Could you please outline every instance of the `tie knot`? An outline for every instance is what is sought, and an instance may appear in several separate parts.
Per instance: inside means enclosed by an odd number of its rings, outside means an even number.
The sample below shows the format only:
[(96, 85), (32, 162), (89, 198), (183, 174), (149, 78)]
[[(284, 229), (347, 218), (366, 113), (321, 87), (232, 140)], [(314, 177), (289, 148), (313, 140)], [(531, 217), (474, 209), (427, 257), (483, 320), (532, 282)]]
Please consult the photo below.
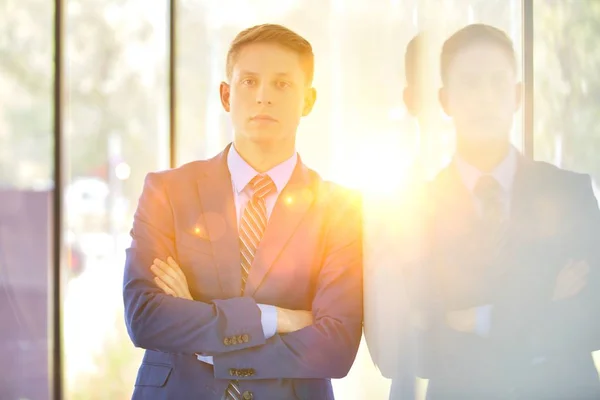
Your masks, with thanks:
[(253, 198), (264, 198), (269, 195), (276, 192), (276, 187), (274, 183), (270, 177), (266, 174), (262, 175), (257, 175), (251, 180), (249, 184), (253, 192)]
[(497, 200), (501, 198), (503, 190), (499, 182), (492, 176), (486, 175), (480, 177), (474, 189), (474, 193), (476, 197), (485, 202)]

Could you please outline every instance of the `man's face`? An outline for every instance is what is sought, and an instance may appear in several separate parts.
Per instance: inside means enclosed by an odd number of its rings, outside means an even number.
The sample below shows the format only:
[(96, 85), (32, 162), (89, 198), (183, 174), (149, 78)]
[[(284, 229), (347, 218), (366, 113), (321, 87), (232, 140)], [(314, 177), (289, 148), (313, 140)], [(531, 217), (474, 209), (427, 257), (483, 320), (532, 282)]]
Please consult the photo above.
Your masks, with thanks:
[(511, 60), (504, 50), (495, 45), (487, 43), (475, 43), (460, 51), (451, 62), (447, 71), (446, 84), (440, 91), (440, 100), (445, 112), (452, 118), (458, 134), (469, 140), (480, 142), (508, 141), (514, 114), (520, 105), (521, 91)]
[(222, 103), (226, 111), (230, 112), (236, 138), (253, 142), (270, 143), (294, 139), (301, 117), (309, 114), (315, 101), (316, 94), (314, 89), (310, 88), (298, 54), (280, 45), (269, 43), (253, 43), (245, 46), (239, 51), (232, 70), (230, 83), (221, 83), (221, 95)]

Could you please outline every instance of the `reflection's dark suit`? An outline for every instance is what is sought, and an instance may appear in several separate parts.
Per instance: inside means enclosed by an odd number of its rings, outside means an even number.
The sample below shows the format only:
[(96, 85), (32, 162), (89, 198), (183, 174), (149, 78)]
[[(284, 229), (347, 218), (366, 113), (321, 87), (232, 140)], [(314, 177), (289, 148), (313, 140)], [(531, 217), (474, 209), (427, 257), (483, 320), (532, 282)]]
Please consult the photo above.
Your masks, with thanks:
[[(427, 249), (420, 273), (419, 310), (429, 318), (430, 326), (419, 335), (419, 362), (420, 376), (429, 378), (428, 399), (592, 399), (600, 399), (600, 385), (590, 352), (600, 348), (600, 213), (592, 190), (589, 176), (565, 171), (545, 163), (531, 161), (520, 156), (512, 194), (509, 237), (499, 256), (491, 257), (490, 253), (482, 250), (481, 241), (485, 234), (479, 222), (473, 202), (453, 163), (441, 172), (429, 186), (430, 197), (427, 207)], [(445, 312), (452, 310), (460, 310), (487, 304), (493, 305), (490, 334), (486, 337), (452, 331), (445, 323)], [(587, 287), (576, 297), (558, 302), (551, 301), (558, 273), (570, 259), (586, 259), (590, 266)]]

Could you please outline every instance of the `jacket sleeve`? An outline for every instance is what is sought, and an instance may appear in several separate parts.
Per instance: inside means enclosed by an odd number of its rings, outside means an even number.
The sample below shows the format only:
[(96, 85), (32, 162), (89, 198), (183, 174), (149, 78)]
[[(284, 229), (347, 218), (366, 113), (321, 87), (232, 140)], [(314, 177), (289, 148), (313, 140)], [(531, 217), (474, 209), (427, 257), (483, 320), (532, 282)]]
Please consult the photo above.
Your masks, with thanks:
[(600, 210), (594, 193), (589, 175), (570, 174), (571, 190), (569, 194), (571, 201), (569, 213), (571, 217), (568, 242), (562, 243), (560, 247), (569, 252), (564, 258), (587, 262), (590, 268), (586, 285), (579, 294), (573, 297), (552, 302), (544, 308), (536, 320), (539, 334), (535, 339), (542, 356), (552, 355), (567, 352), (589, 353), (600, 349), (600, 314), (598, 310), (600, 303)]
[(207, 303), (171, 297), (165, 294), (155, 285), (150, 267), (155, 258), (165, 259), (176, 254), (174, 241), (175, 237), (172, 207), (164, 182), (164, 173), (152, 173), (147, 175), (144, 186), (134, 218), (133, 227), (131, 231), (132, 241), (130, 248), (126, 252), (126, 262), (124, 271), (123, 292), (126, 325), (131, 339), (135, 346), (151, 350), (170, 353), (215, 355), (262, 345), (266, 342), (261, 323), (261, 313), (254, 299), (247, 297), (240, 297), (223, 300), (217, 300)]
[[(564, 199), (562, 232), (551, 242), (542, 243), (543, 247), (533, 253), (536, 259), (531, 259), (532, 263), (540, 264), (540, 259), (547, 261), (547, 265), (540, 265), (536, 276), (523, 276), (524, 283), (517, 286), (517, 290), (508, 293), (504, 306), (493, 307), (491, 323), (491, 339), (506, 346), (520, 347), (519, 351), (531, 353), (531, 355), (545, 357), (568, 352), (588, 353), (600, 349), (600, 320), (597, 309), (600, 299), (600, 212), (592, 187), (589, 175), (569, 173), (563, 180)], [(570, 298), (552, 301), (552, 296), (558, 273), (567, 264), (568, 260), (588, 262), (590, 269), (586, 285), (579, 294)], [(537, 290), (526, 290), (537, 285)]]

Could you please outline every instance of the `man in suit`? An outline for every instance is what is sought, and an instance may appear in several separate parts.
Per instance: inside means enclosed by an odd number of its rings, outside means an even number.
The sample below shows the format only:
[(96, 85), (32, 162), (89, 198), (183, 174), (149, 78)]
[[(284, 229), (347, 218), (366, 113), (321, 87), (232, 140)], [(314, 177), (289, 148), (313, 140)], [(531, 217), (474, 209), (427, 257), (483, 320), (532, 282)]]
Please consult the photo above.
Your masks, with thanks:
[(134, 219), (132, 247), (128, 249), (124, 280), (125, 321), (133, 344), (146, 350), (135, 385), (133, 399), (334, 399), (330, 379), (344, 377), (351, 367), (360, 342), (362, 322), (362, 248), (360, 203), (352, 193), (325, 181), (303, 164), (295, 150), (296, 129), (302, 117), (310, 113), (317, 95), (312, 85), (314, 59), (310, 43), (284, 26), (266, 24), (246, 29), (234, 39), (227, 57), (227, 81), (219, 86), (223, 108), (231, 115), (235, 141), (213, 159), (189, 163), (177, 169), (148, 174)]
[(512, 42), (505, 33), (491, 26), (476, 23), (459, 30), (444, 43), (441, 55), (442, 87), (439, 92), (440, 103), (456, 128), (456, 154), (452, 162), (437, 175), (428, 187), (428, 201), (422, 207), (426, 249), (418, 272), (419, 284), (413, 284), (414, 304), (420, 316), (418, 375), (429, 380), (427, 399), (600, 399), (600, 387), (591, 352), (600, 348), (600, 321), (597, 310), (600, 299), (600, 251), (597, 241), (600, 236), (600, 215), (589, 176), (562, 170), (551, 165), (526, 159), (509, 143), (514, 114), (520, 105), (521, 87), (517, 79), (517, 64)]

